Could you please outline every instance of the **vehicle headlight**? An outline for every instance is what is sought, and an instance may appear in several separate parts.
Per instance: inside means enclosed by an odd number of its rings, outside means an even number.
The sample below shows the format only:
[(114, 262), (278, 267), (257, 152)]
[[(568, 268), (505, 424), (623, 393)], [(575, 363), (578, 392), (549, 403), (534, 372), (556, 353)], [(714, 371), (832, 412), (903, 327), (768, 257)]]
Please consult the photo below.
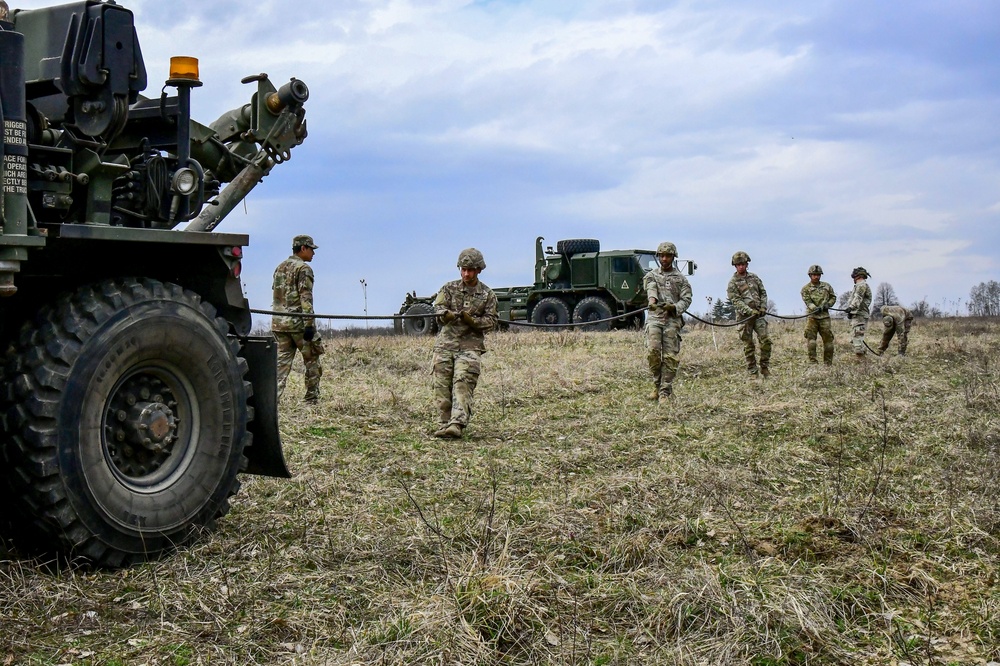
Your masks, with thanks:
[(198, 184), (198, 177), (196, 172), (190, 168), (183, 168), (176, 171), (173, 177), (172, 186), (173, 190), (178, 193), (185, 196), (191, 194), (196, 188)]

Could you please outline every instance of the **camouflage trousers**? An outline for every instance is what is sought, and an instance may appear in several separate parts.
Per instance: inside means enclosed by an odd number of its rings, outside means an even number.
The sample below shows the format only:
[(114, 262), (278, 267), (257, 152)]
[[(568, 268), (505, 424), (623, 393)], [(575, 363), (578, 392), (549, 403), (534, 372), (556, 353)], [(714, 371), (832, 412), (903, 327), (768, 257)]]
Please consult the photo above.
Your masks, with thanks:
[(277, 361), (277, 385), (279, 398), (283, 394), (297, 349), (301, 352), (305, 370), (305, 399), (310, 401), (318, 400), (322, 368), (320, 357), (324, 352), (322, 340), (317, 337), (310, 341), (304, 341), (302, 332), (272, 332), (278, 346)]
[(864, 355), (866, 350), (864, 341), (867, 325), (867, 319), (852, 319), (852, 336), (851, 343), (855, 354)]
[(744, 345), (744, 353), (748, 371), (755, 375), (758, 371), (754, 335), (756, 335), (760, 345), (760, 367), (765, 373), (769, 366), (769, 360), (771, 355), (772, 343), (768, 333), (768, 324), (764, 316), (752, 318), (743, 326), (740, 337)]
[(826, 365), (832, 365), (834, 352), (834, 338), (832, 330), (831, 320), (828, 316), (823, 318), (809, 318), (806, 323), (804, 336), (807, 341), (807, 352), (809, 361), (813, 363), (817, 363), (817, 333), (823, 341), (823, 360)]
[(905, 319), (902, 325), (896, 324), (885, 328), (879, 352), (884, 353), (887, 349), (894, 335), (898, 336), (898, 355), (905, 355), (908, 344), (908, 334), (912, 323), (912, 319)]
[(436, 351), (433, 359), (432, 380), (433, 396), (438, 409), (438, 422), (442, 425), (457, 424), (463, 428), (467, 426), (472, 415), (473, 395), (481, 373), (481, 351)]
[(648, 366), (655, 385), (660, 395), (670, 395), (672, 391), (672, 383), (675, 378), (679, 364), (679, 355), (681, 343), (681, 320), (677, 318), (671, 318), (664, 322), (649, 320), (647, 324), (647, 334)]

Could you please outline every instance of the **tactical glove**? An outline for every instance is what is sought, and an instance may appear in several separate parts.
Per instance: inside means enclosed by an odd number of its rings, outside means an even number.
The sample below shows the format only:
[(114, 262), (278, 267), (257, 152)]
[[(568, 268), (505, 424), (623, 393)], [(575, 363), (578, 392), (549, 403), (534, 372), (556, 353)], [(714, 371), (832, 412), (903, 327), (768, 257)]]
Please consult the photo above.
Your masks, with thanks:
[(467, 311), (462, 311), (460, 314), (462, 321), (467, 325), (471, 327), (475, 327), (475, 321), (471, 314)]
[(677, 313), (677, 309), (675, 304), (671, 303), (667, 303), (662, 305), (662, 310), (669, 316), (675, 316)]
[(303, 333), (303, 340), (310, 342), (314, 339), (316, 332), (315, 326), (311, 324), (305, 326)]
[(443, 315), (441, 315), (441, 320), (446, 324), (450, 323), (456, 319), (457, 314), (449, 310), (445, 311)]

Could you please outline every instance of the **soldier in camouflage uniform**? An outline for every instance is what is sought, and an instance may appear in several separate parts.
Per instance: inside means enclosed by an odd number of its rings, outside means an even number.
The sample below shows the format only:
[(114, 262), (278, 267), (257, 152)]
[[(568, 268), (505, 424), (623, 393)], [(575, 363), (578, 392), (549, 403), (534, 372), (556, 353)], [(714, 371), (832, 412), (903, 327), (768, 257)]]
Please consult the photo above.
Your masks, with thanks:
[(746, 252), (738, 251), (733, 256), (731, 261), (736, 270), (728, 284), (727, 295), (733, 306), (738, 319), (746, 319), (740, 337), (744, 344), (744, 351), (748, 372), (752, 375), (758, 375), (758, 365), (754, 340), (755, 333), (760, 344), (759, 374), (763, 377), (769, 377), (769, 360), (771, 355), (772, 343), (768, 333), (768, 326), (765, 316), (767, 312), (767, 294), (761, 279), (755, 274), (747, 271), (750, 258)]
[(898, 354), (903, 357), (906, 353), (908, 342), (908, 336), (914, 316), (911, 311), (900, 305), (885, 305), (880, 309), (883, 316), (884, 331), (879, 351), (880, 355), (886, 351), (893, 336), (897, 334), (898, 346)]
[(646, 273), (643, 282), (649, 306), (647, 330), (648, 363), (655, 387), (651, 398), (663, 401), (672, 394), (672, 383), (675, 378), (679, 363), (678, 359), (681, 341), (680, 331), (684, 324), (682, 314), (692, 303), (692, 292), (688, 279), (673, 265), (678, 250), (672, 242), (659, 243), (656, 255), (659, 262), (659, 267)]
[(834, 339), (829, 312), (829, 308), (834, 306), (837, 301), (837, 295), (830, 284), (820, 280), (824, 269), (819, 265), (811, 265), (808, 271), (810, 281), (801, 290), (801, 295), (808, 315), (804, 335), (807, 341), (807, 350), (809, 361), (817, 364), (817, 333), (823, 339), (823, 359), (825, 365), (832, 365), (834, 352)]
[(870, 316), (870, 307), (872, 300), (872, 292), (866, 281), (870, 275), (864, 267), (857, 267), (852, 271), (851, 276), (855, 284), (845, 309), (848, 319), (852, 320), (852, 344), (857, 360), (863, 360), (865, 353), (865, 346), (864, 339), (867, 322)]
[(482, 253), (473, 247), (460, 252), (457, 264), (462, 279), (446, 283), (437, 294), (433, 304), (440, 328), (434, 347), (433, 370), (433, 395), (438, 408), (439, 427), (433, 436), (454, 439), (460, 438), (472, 415), (473, 396), (481, 371), (481, 356), (485, 351), (484, 334), (497, 326), (497, 299), (493, 291), (477, 278), (486, 265)]
[[(324, 351), (322, 341), (316, 333), (315, 319), (285, 315), (273, 315), (272, 320), (272, 333), (276, 340), (278, 348), (277, 369), (278, 392), (279, 398), (283, 393), (296, 351), (301, 352), (305, 368), (305, 402), (317, 403), (319, 399), (319, 389), (322, 372), (320, 357)], [(273, 278), (273, 311), (293, 313), (314, 313), (313, 304), (314, 273), (308, 263), (312, 261), (317, 246), (310, 235), (299, 235), (293, 239), (291, 256), (285, 260), (276, 268)]]

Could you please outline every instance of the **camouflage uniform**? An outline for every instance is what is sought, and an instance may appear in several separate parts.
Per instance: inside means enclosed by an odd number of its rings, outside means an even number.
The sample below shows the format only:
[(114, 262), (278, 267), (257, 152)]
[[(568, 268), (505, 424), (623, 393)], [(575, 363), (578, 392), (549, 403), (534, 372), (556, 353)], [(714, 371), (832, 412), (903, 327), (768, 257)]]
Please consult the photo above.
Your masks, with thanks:
[(768, 324), (761, 312), (767, 309), (767, 294), (761, 279), (755, 274), (748, 271), (742, 276), (735, 272), (728, 284), (727, 294), (739, 319), (749, 318), (743, 326), (740, 337), (744, 344), (744, 353), (748, 371), (752, 374), (758, 374), (758, 366), (754, 341), (754, 333), (760, 343), (760, 373), (766, 377), (769, 373), (769, 360), (771, 355), (772, 343), (768, 333)]
[[(647, 319), (647, 332), (648, 364), (658, 395), (662, 399), (672, 394), (672, 383), (675, 378), (679, 364), (678, 358), (681, 344), (681, 329), (684, 324), (682, 314), (692, 303), (692, 291), (689, 283), (685, 276), (672, 265), (666, 272), (660, 267), (647, 272), (644, 277), (643, 283), (648, 299), (656, 299), (658, 305), (650, 307)], [(676, 309), (675, 314), (668, 314), (661, 306), (666, 304), (673, 304)]]
[(806, 324), (804, 335), (807, 341), (807, 351), (809, 362), (817, 363), (817, 333), (823, 339), (823, 360), (826, 365), (832, 365), (834, 352), (834, 338), (828, 308), (833, 307), (837, 301), (836, 293), (829, 283), (821, 281), (814, 285), (810, 280), (801, 290), (801, 297), (809, 314)]
[[(311, 341), (303, 338), (307, 325), (314, 328), (314, 320), (309, 318), (273, 315), (271, 328), (278, 345), (277, 371), (278, 395), (282, 396), (292, 365), (296, 350), (301, 352), (305, 368), (306, 401), (314, 402), (318, 400), (322, 368), (320, 357), (324, 352), (323, 344), (317, 332)], [(273, 276), (273, 311), (295, 313), (314, 313), (313, 304), (314, 273), (307, 262), (294, 254), (277, 266)], [(298, 236), (293, 243), (293, 247), (304, 245), (315, 246), (309, 236)], [(300, 241), (307, 238), (307, 243)]]
[(886, 351), (893, 336), (898, 335), (898, 353), (901, 357), (906, 353), (908, 342), (908, 336), (914, 316), (911, 311), (902, 306), (896, 305), (887, 305), (880, 308), (883, 319), (884, 330), (879, 351), (880, 355)]
[(861, 279), (856, 282), (847, 304), (848, 316), (852, 321), (852, 346), (856, 355), (860, 358), (864, 355), (865, 351), (864, 339), (867, 322), (870, 316), (870, 308), (872, 300), (872, 292), (866, 281), (868, 274), (864, 271)]
[[(473, 395), (481, 372), (481, 356), (485, 351), (485, 334), (496, 326), (498, 320), (496, 296), (490, 288), (479, 280), (475, 286), (466, 286), (460, 279), (445, 284), (438, 293), (433, 304), (441, 327), (434, 346), (433, 371), (433, 395), (439, 410), (438, 421), (442, 427), (457, 425), (460, 430), (467, 426), (472, 414)], [(459, 317), (445, 322), (444, 315), (449, 312), (454, 313), (467, 312), (471, 317), (471, 325)]]

